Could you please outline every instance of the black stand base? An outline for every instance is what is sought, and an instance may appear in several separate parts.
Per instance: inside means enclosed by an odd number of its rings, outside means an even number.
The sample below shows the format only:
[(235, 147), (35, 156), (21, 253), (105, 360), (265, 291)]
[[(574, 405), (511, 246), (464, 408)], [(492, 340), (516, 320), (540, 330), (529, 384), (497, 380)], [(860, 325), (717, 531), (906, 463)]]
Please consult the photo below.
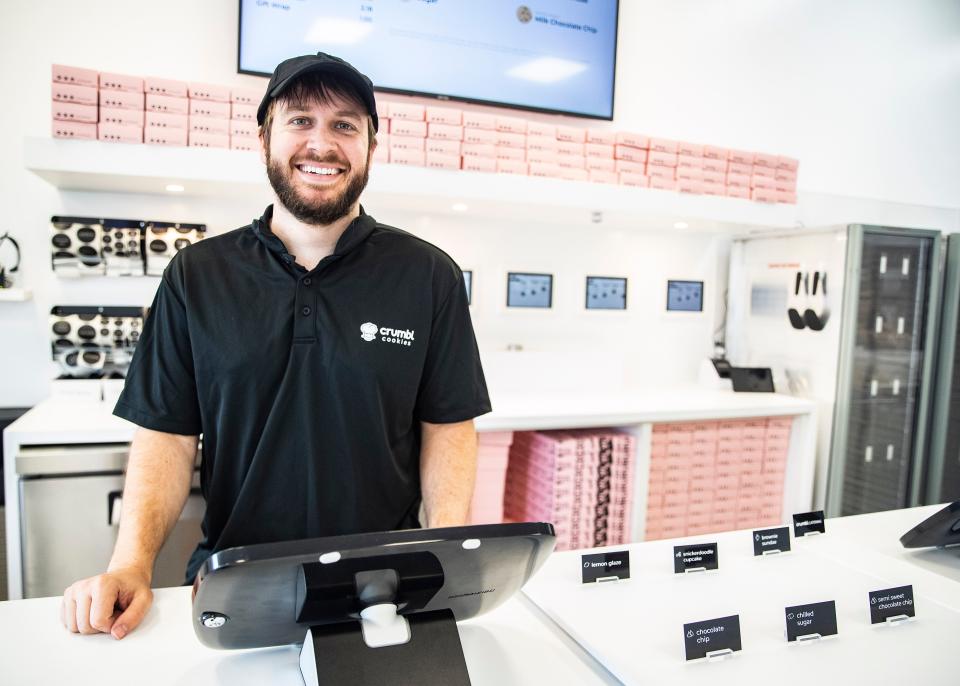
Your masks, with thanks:
[(408, 686), (471, 686), (455, 619), (450, 609), (407, 615), (411, 638), (407, 644), (374, 648), (367, 647), (359, 621), (312, 626), (307, 633), (301, 656), (301, 671), (306, 685)]

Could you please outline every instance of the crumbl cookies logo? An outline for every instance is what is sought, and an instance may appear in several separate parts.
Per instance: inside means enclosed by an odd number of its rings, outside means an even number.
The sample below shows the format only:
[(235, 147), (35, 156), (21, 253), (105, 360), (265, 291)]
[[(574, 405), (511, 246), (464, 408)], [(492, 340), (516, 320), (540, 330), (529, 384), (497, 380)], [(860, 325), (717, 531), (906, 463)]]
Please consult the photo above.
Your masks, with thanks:
[(398, 345), (411, 346), (415, 336), (415, 330), (404, 330), (385, 327), (379, 327), (375, 324), (371, 322), (366, 322), (360, 326), (361, 338), (365, 341), (370, 342), (377, 339), (378, 333), (381, 341)]

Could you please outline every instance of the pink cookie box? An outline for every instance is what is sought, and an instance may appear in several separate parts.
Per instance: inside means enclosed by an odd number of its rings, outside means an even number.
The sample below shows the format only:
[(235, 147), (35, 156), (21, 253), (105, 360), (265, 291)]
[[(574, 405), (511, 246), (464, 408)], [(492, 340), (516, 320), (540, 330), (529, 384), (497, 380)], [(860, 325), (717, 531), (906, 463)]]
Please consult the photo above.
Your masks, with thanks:
[(186, 132), (189, 127), (189, 119), (187, 115), (181, 114), (167, 114), (156, 112), (145, 112), (145, 127), (149, 130), (161, 130), (176, 129)]
[(97, 140), (97, 124), (54, 120), (52, 126), (51, 130), (53, 137), (60, 138), (93, 140)]
[(488, 129), (474, 129), (465, 127), (463, 131), (463, 140), (465, 144), (482, 145), (496, 145), (498, 138), (498, 132)]
[(406, 103), (390, 102), (388, 110), (391, 120), (425, 121), (425, 107), (421, 105)]
[(586, 140), (586, 130), (581, 128), (563, 125), (557, 125), (556, 130), (556, 136), (558, 141), (570, 143), (584, 143)]
[(650, 188), (661, 190), (674, 191), (678, 191), (678, 186), (677, 181), (659, 177), (650, 177)]
[(250, 121), (256, 123), (257, 106), (235, 102), (231, 104), (231, 118), (243, 121)]
[[(425, 152), (426, 148), (426, 139), (417, 137), (402, 136), (391, 134), (389, 141), (389, 146), (392, 150), (402, 150), (418, 152)], [(391, 154), (391, 161), (394, 159)]]
[(789, 204), (797, 204), (797, 194), (790, 192), (776, 192), (777, 200), (778, 203)]
[(777, 203), (779, 199), (778, 194), (775, 190), (762, 188), (754, 188), (751, 192), (751, 199), (758, 202), (771, 203)]
[(797, 174), (795, 171), (791, 171), (782, 169), (776, 169), (774, 178), (778, 181), (782, 181), (787, 182), (796, 183), (797, 178)]
[(620, 185), (630, 186), (646, 188), (650, 186), (650, 178), (643, 174), (625, 171), (619, 171), (618, 176)]
[(98, 92), (95, 87), (81, 86), (54, 83), (51, 88), (52, 98), (55, 101), (86, 105), (98, 105)]
[(138, 126), (104, 123), (100, 123), (97, 127), (97, 138), (102, 141), (135, 144), (139, 144), (143, 142), (143, 128)]
[(503, 116), (496, 115), (495, 118), (495, 130), (502, 133), (510, 133), (514, 134), (525, 135), (527, 130), (527, 120), (519, 117)]
[(229, 132), (231, 136), (249, 137), (256, 138), (258, 135), (258, 130), (255, 123), (247, 121), (231, 119), (229, 122)]
[[(627, 172), (632, 174), (645, 175), (646, 167), (645, 162), (634, 161), (617, 159), (615, 162), (615, 171), (619, 172)], [(664, 440), (664, 444), (666, 444), (666, 437)]]
[(526, 162), (526, 150), (523, 148), (507, 147), (499, 145), (496, 148), (496, 156), (498, 160), (501, 159), (522, 162)]
[(728, 157), (729, 161), (740, 164), (752, 165), (754, 160), (755, 154), (751, 152), (742, 150), (730, 149)]
[(228, 149), (230, 145), (229, 135), (225, 134), (214, 134), (191, 130), (188, 134), (189, 147), (214, 148), (221, 148)]
[(230, 135), (230, 149), (249, 152), (255, 152), (259, 150), (259, 140), (257, 137), (243, 136), (236, 135), (238, 136)]
[(144, 109), (144, 94), (140, 93), (121, 91), (115, 91), (101, 90), (99, 94), (100, 108), (123, 109), (142, 112)]
[(52, 101), (51, 113), (54, 120), (65, 121), (72, 121), (86, 123), (98, 123), (98, 108), (94, 105), (84, 105)]
[(540, 122), (528, 121), (527, 126), (527, 134), (528, 138), (546, 138), (550, 140), (556, 140), (556, 126), (551, 124), (545, 124)]
[(558, 156), (556, 152), (552, 152), (528, 149), (526, 152), (526, 160), (530, 163), (549, 164), (556, 165)]
[[(372, 161), (378, 163), (389, 163), (389, 143), (381, 141), (375, 149), (372, 157)], [(387, 134), (383, 135), (389, 138)]]
[(651, 166), (677, 167), (678, 158), (677, 154), (668, 152), (658, 151), (651, 149), (647, 158), (648, 169)]
[(222, 102), (228, 103), (231, 102), (231, 91), (229, 87), (210, 84), (194, 83), (188, 84), (188, 96), (192, 99)]
[(559, 155), (564, 156), (574, 156), (581, 157), (585, 155), (585, 143), (564, 141), (560, 140), (557, 144), (556, 150)]
[(696, 157), (680, 153), (678, 156), (678, 161), (677, 165), (678, 169), (681, 168), (693, 169), (701, 171), (705, 168), (705, 162), (708, 162), (701, 157)]
[(396, 147), (394, 142), (397, 138), (391, 138), (390, 163), (408, 166), (425, 166), (426, 160), (425, 153), (423, 149), (416, 150)]
[(732, 173), (748, 175), (753, 175), (753, 169), (752, 165), (744, 164), (733, 162), (727, 162), (726, 173)]
[(704, 145), (700, 144), (680, 141), (677, 145), (677, 150), (678, 154), (695, 157), (703, 157)]
[(190, 101), (186, 98), (171, 97), (153, 94), (146, 94), (146, 110), (149, 111), (170, 114), (188, 115), (190, 111)]
[(615, 146), (615, 159), (642, 164), (647, 162), (648, 155), (648, 151), (643, 149), (619, 144)]
[(533, 136), (527, 136), (527, 149), (533, 151), (539, 151), (548, 152), (556, 154), (558, 151), (559, 142), (552, 138)]
[(460, 157), (461, 153), (461, 143), (457, 140), (451, 140), (427, 138), (425, 144), (425, 149), (428, 155), (435, 154)]
[(778, 156), (776, 168), (779, 170), (783, 170), (797, 172), (799, 163), (796, 159), (783, 156)]
[(770, 190), (776, 190), (776, 182), (771, 178), (754, 174), (751, 178), (751, 186), (756, 189), (756, 188)]
[(492, 144), (484, 144), (464, 143), (462, 147), (462, 153), (463, 157), (483, 157), (495, 159), (496, 157), (496, 146)]
[(223, 102), (189, 99), (189, 114), (192, 116), (198, 116), (215, 118), (219, 118), (227, 120), (231, 119), (231, 104), (228, 102)]
[[(556, 164), (564, 169), (583, 170), (585, 171), (586, 167), (586, 158), (583, 156), (558, 154)], [(563, 178), (567, 178), (565, 175)]]
[(235, 104), (258, 107), (264, 95), (264, 91), (250, 88), (233, 88), (230, 92), (230, 101)]
[(391, 119), (389, 126), (389, 132), (391, 136), (403, 136), (425, 138), (427, 134), (428, 127), (425, 121), (397, 119)]
[(703, 193), (703, 182), (696, 180), (688, 180), (690, 179), (683, 180), (677, 179), (677, 190), (682, 193), (701, 194)]
[(147, 94), (159, 95), (180, 98), (187, 98), (188, 94), (188, 87), (187, 83), (183, 81), (152, 77), (146, 77), (144, 81), (144, 89)]
[(712, 159), (724, 161), (729, 159), (729, 149), (708, 145), (704, 145), (703, 157), (707, 159)]
[(141, 110), (118, 109), (108, 108), (100, 108), (99, 118), (101, 123), (120, 124), (124, 125), (137, 126), (143, 128), (145, 124), (145, 113)]
[(557, 164), (546, 162), (535, 162), (531, 160), (529, 164), (529, 175), (532, 176), (550, 178), (561, 178), (561, 169)]
[(467, 171), (484, 172), (489, 173), (496, 172), (497, 166), (497, 161), (494, 157), (489, 157), (471, 156), (473, 157), (464, 156), (462, 159), (462, 169)]
[(463, 140), (464, 130), (461, 125), (457, 125), (442, 123), (430, 122), (427, 129), (427, 137), (433, 139), (459, 142)]
[(776, 179), (776, 170), (771, 167), (764, 167), (754, 164), (752, 167), (752, 175), (761, 176), (766, 177), (772, 180)]
[(714, 182), (705, 178), (703, 184), (703, 195), (722, 196), (726, 196), (726, 184)]
[(498, 131), (496, 145), (504, 147), (509, 147), (524, 150), (527, 146), (527, 137), (523, 134)]
[[(722, 174), (728, 172), (728, 162), (724, 160), (720, 160), (707, 158), (704, 158), (701, 166), (704, 171), (707, 171)], [(748, 169), (747, 174), (751, 173)]]
[(737, 187), (749, 190), (751, 180), (751, 176), (743, 174), (731, 173), (726, 174), (726, 183), (728, 187)]
[(779, 192), (794, 193), (796, 192), (796, 181), (787, 181), (775, 180), (774, 183), (775, 190)]
[(144, 131), (144, 142), (147, 144), (178, 147), (187, 146), (188, 133), (186, 128), (152, 128), (147, 126)]
[(514, 438), (514, 432), (510, 431), (485, 431), (478, 434), (478, 443), (480, 448), (493, 445), (509, 448), (513, 442)]
[(496, 131), (497, 117), (493, 115), (477, 112), (464, 111), (463, 116), (463, 124), (465, 128), (469, 128)]
[(496, 168), (498, 173), (506, 173), (522, 175), (528, 175), (528, 164), (524, 161), (509, 159), (497, 159)]
[(428, 123), (433, 124), (456, 126), (461, 126), (463, 121), (463, 110), (458, 108), (431, 106), (425, 107), (425, 118)]
[(606, 129), (588, 128), (586, 132), (586, 142), (593, 144), (612, 146), (616, 145), (617, 141), (617, 134), (614, 130)]
[(777, 167), (779, 158), (775, 155), (760, 153), (755, 153), (753, 164), (756, 166), (774, 169)]
[(459, 170), (461, 167), (461, 159), (459, 155), (449, 155), (437, 153), (427, 153), (425, 159), (425, 166), (432, 168), (450, 170)]
[(676, 155), (678, 151), (678, 141), (667, 139), (651, 137), (649, 141), (649, 148), (651, 152), (666, 153), (673, 155)]
[(618, 132), (616, 135), (616, 144), (641, 149), (649, 149), (650, 142), (650, 138), (647, 136), (639, 134), (627, 132)]
[(721, 172), (715, 172), (704, 170), (702, 174), (702, 180), (706, 183), (711, 184), (724, 185), (726, 181), (726, 175)]
[(560, 164), (560, 178), (571, 181), (589, 181), (589, 176), (586, 169), (580, 168), (565, 167)]
[(676, 170), (676, 177), (678, 181), (695, 182), (700, 183), (703, 179), (704, 174), (702, 169), (699, 169), (687, 167), (680, 167), (678, 166)]
[(99, 73), (95, 70), (69, 66), (53, 64), (51, 69), (52, 75), (52, 82), (56, 84), (61, 84), (97, 88), (98, 86), (98, 77)]
[(589, 180), (592, 182), (612, 184), (618, 184), (619, 180), (618, 175), (613, 171), (607, 171), (595, 169), (589, 169)]
[(144, 93), (144, 82), (143, 78), (135, 76), (111, 73), (100, 73), (99, 78), (99, 88), (102, 90), (112, 90), (139, 93)]
[(231, 130), (230, 123), (232, 120), (198, 116), (189, 116), (189, 131), (219, 135), (231, 135)]
[(584, 154), (588, 157), (607, 159), (614, 159), (614, 154), (615, 146), (613, 145), (594, 143), (586, 143), (584, 146)]
[[(593, 157), (587, 157), (585, 163), (587, 170), (600, 171), (615, 174), (617, 173), (616, 162), (613, 158), (608, 159)], [(611, 181), (611, 183), (615, 183), (618, 181)]]

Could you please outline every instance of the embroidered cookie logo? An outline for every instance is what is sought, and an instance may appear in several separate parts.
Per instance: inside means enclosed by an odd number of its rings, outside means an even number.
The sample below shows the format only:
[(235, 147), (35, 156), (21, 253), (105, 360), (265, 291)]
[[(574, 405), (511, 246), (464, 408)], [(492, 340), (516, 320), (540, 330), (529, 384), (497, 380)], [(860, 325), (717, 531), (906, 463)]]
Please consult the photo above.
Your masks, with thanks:
[(382, 342), (410, 347), (415, 339), (415, 330), (404, 330), (387, 327), (378, 327), (375, 323), (367, 322), (360, 326), (362, 339), (369, 342), (377, 339), (378, 333)]

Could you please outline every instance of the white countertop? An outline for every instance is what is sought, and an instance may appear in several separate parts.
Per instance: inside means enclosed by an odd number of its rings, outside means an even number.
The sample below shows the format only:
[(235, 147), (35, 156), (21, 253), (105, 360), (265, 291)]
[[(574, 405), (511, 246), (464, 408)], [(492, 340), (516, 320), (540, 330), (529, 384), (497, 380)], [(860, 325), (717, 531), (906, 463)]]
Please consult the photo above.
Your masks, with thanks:
[[(565, 392), (496, 394), (493, 399), (494, 411), (475, 420), (478, 431), (532, 430), (579, 427), (622, 426), (661, 421), (689, 421), (701, 419), (725, 419), (763, 416), (805, 414), (813, 411), (815, 405), (811, 401), (780, 394), (735, 393), (730, 391), (691, 388), (685, 389), (623, 391), (611, 393), (583, 393)], [(47, 399), (37, 405), (7, 428), (4, 435), (19, 445), (130, 442), (135, 425), (112, 415), (113, 403), (57, 399)]]
[[(228, 686), (302, 684), (298, 666), (299, 648), (289, 647), (236, 651), (219, 651), (205, 647), (196, 639), (191, 624), (190, 587), (180, 587), (155, 590), (153, 605), (141, 626), (119, 642), (104, 634), (86, 636), (69, 633), (58, 621), (60, 598), (0, 602), (0, 643), (3, 647), (3, 657), (0, 661), (0, 681), (6, 686), (45, 684), (99, 685), (118, 682), (149, 686), (200, 685), (223, 684)], [(536, 684), (604, 685), (618, 683), (540, 615), (521, 595), (490, 613), (458, 625), (467, 665), (473, 686), (502, 686)]]
[[(955, 638), (960, 630), (960, 556), (955, 549), (921, 552), (899, 549), (899, 536), (940, 506), (827, 520), (827, 534), (794, 541), (791, 553), (757, 558), (752, 555), (751, 532), (745, 531), (630, 545), (632, 580), (584, 587), (580, 582), (580, 552), (555, 553), (523, 592), (624, 684), (671, 683), (753, 684), (768, 680), (782, 684), (831, 684), (850, 683), (956, 685)], [(682, 624), (739, 614), (744, 650), (720, 662), (684, 662)], [(836, 600), (839, 636), (805, 645), (787, 644), (784, 635), (784, 606), (828, 600)], [(916, 600), (917, 620), (895, 627), (869, 625), (868, 592), (912, 583)], [(718, 542), (720, 569), (714, 572), (675, 576), (672, 570), (672, 547), (678, 543)], [(936, 568), (917, 563), (919, 557), (939, 558)]]

